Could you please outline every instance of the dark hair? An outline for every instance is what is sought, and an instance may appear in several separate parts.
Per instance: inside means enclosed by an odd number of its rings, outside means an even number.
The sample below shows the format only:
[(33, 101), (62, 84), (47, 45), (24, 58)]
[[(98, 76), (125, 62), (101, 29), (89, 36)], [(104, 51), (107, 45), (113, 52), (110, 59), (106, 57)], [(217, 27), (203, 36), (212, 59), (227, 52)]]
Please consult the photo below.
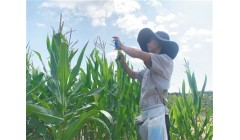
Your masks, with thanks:
[(161, 48), (160, 53), (161, 54), (167, 54), (167, 48), (162, 46), (166, 45), (165, 46), (167, 45), (163, 43), (165, 43), (166, 42), (159, 43), (161, 42), (158, 43), (160, 48)]
[(164, 46), (163, 48), (159, 42), (156, 37), (151, 37), (154, 38), (156, 40), (157, 44), (157, 45), (160, 49), (160, 53), (158, 54), (162, 54), (162, 53)]

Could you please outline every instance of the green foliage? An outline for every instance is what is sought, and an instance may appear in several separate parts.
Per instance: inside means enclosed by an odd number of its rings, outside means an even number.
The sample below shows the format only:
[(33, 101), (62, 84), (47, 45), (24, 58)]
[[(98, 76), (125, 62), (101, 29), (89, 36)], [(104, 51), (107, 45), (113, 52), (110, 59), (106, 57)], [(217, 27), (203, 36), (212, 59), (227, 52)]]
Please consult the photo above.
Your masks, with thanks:
[[(87, 44), (83, 48), (78, 58), (77, 63), (73, 68), (70, 68), (72, 58), (73, 58), (77, 51), (73, 51), (69, 49), (70, 45), (66, 38), (62, 33), (63, 24), (60, 23), (59, 32), (57, 33), (53, 32), (52, 41), (47, 36), (47, 48), (51, 59), (48, 62), (50, 70), (50, 74), (49, 76), (44, 65), (43, 64), (45, 73), (34, 68), (30, 63), (30, 55), (28, 50), (27, 55), (27, 101), (26, 105), (27, 119), (27, 139), (37, 139), (41, 137), (45, 139), (55, 139), (59, 140), (72, 139), (83, 132), (84, 127), (92, 125), (93, 122), (95, 126), (101, 128), (101, 132), (93, 128), (86, 130), (95, 132), (92, 134), (97, 138), (98, 133), (102, 134), (103, 131), (106, 135), (102, 138), (110, 138), (111, 134), (108, 126), (111, 126), (112, 121), (112, 117), (108, 112), (101, 109), (91, 100), (95, 95), (100, 93), (105, 87), (88, 88), (86, 89), (81, 79), (77, 78), (80, 72), (80, 67)], [(43, 63), (40, 53), (35, 51), (41, 62)], [(111, 120), (106, 126), (106, 121)], [(84, 135), (86, 139), (90, 135)]]
[(182, 89), (181, 96), (176, 98), (173, 104), (170, 112), (171, 130), (171, 136), (173, 139), (177, 139), (186, 140), (184, 139), (193, 140), (207, 140), (212, 139), (213, 135), (213, 130), (212, 117), (213, 109), (211, 108), (205, 109), (207, 108), (203, 108), (203, 97), (206, 97), (205, 92), (205, 88), (207, 81), (207, 77), (205, 76), (204, 84), (203, 85), (202, 90), (198, 93), (197, 85), (194, 73), (191, 73), (190, 69), (189, 68), (189, 64), (186, 60), (186, 72), (190, 89), (190, 90), (187, 94), (185, 90), (185, 81), (183, 81), (182, 85)]
[[(113, 126), (109, 128), (111, 128), (112, 138), (115, 139), (136, 139), (137, 135), (137, 127), (134, 121), (134, 117), (139, 113), (139, 98), (140, 84), (135, 81), (130, 79), (127, 75), (122, 67), (117, 62), (117, 71), (113, 62), (108, 64), (105, 56), (105, 52), (103, 50), (102, 56), (99, 51), (96, 47), (91, 53), (89, 58), (88, 56), (86, 73), (82, 72), (80, 77), (86, 79), (84, 83), (84, 87), (88, 88), (93, 89), (97, 87), (104, 87), (104, 90), (100, 94), (94, 95), (94, 100), (99, 108), (106, 110), (112, 115), (113, 119)], [(105, 48), (102, 46), (99, 48)], [(98, 43), (99, 45), (102, 43)]]

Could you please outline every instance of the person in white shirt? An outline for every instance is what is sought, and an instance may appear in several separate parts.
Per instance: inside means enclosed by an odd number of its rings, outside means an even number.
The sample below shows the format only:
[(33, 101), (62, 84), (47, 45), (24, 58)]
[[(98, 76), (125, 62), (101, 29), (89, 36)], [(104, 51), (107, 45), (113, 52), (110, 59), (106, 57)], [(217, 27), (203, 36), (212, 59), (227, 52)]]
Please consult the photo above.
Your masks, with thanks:
[(120, 40), (117, 36), (113, 37), (118, 44), (118, 49), (123, 51), (130, 56), (134, 58), (140, 58), (144, 63), (147, 68), (139, 72), (135, 72), (131, 70), (124, 60), (122, 53), (118, 56), (117, 60), (119, 60), (127, 73), (131, 78), (136, 79), (141, 83), (141, 93), (140, 100), (141, 114), (136, 119), (137, 124), (139, 124), (139, 133), (143, 140), (170, 140), (169, 130), (170, 128), (170, 123), (168, 113), (168, 109), (164, 105), (167, 100), (167, 96), (170, 85), (171, 76), (173, 71), (173, 60), (176, 56), (179, 50), (178, 44), (175, 42), (170, 40), (169, 35), (163, 31), (159, 31), (155, 33), (149, 28), (144, 28), (139, 32), (137, 40), (140, 46), (141, 50), (125, 46)]

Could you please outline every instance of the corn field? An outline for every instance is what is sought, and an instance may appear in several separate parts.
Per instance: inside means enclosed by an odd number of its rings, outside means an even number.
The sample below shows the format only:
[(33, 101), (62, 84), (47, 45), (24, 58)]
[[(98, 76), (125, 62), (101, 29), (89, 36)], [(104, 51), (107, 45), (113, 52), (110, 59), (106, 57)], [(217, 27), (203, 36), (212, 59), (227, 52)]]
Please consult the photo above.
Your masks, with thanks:
[[(27, 139), (66, 140), (125, 140), (136, 140), (140, 139), (134, 119), (140, 112), (139, 103), (140, 89), (140, 85), (137, 81), (130, 79), (125, 72), (121, 65), (117, 62), (108, 63), (104, 49), (104, 43), (96, 44), (90, 55), (86, 56), (88, 61), (82, 62), (86, 49), (89, 45), (88, 42), (81, 48), (79, 56), (76, 55), (78, 51), (72, 48), (77, 44), (70, 41), (71, 33), (69, 39), (66, 34), (62, 33), (63, 27), (61, 19), (58, 31), (53, 30), (52, 38), (46, 37), (46, 44), (49, 55), (48, 63), (45, 65), (40, 53), (36, 51), (31, 51), (27, 44), (26, 59), (26, 132)], [(185, 81), (183, 81), (182, 90), (177, 96), (170, 94), (171, 99), (166, 106), (170, 106), (170, 114), (171, 128), (170, 133), (172, 139), (187, 140), (205, 140), (212, 139), (213, 135), (213, 117), (212, 119), (213, 108), (203, 102), (207, 95), (205, 93), (205, 87), (207, 83), (207, 76), (199, 93), (195, 77), (190, 70), (186, 60), (186, 73), (190, 90), (185, 92)], [(32, 55), (36, 55), (42, 63), (43, 69), (42, 71), (36, 68), (31, 60)], [(82, 69), (81, 63), (86, 63), (86, 69)], [(77, 61), (74, 65), (73, 58), (77, 57)]]

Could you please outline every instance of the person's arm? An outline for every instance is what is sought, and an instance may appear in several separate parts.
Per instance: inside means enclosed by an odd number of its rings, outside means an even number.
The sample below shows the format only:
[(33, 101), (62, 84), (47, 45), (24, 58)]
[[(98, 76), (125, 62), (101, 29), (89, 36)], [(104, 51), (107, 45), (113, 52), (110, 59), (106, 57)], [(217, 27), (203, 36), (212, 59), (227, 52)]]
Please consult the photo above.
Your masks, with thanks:
[(134, 71), (132, 71), (124, 60), (124, 56), (121, 54), (120, 54), (117, 59), (118, 60), (119, 60), (122, 65), (124, 68), (124, 69), (131, 78), (134, 79), (136, 78)]
[(119, 45), (119, 49), (118, 47), (119, 50), (123, 50), (125, 53), (134, 58), (138, 58), (144, 61), (144, 63), (151, 66), (151, 57), (150, 53), (145, 52), (134, 48), (128, 47), (122, 44), (118, 37), (113, 37), (114, 39), (118, 41)]

